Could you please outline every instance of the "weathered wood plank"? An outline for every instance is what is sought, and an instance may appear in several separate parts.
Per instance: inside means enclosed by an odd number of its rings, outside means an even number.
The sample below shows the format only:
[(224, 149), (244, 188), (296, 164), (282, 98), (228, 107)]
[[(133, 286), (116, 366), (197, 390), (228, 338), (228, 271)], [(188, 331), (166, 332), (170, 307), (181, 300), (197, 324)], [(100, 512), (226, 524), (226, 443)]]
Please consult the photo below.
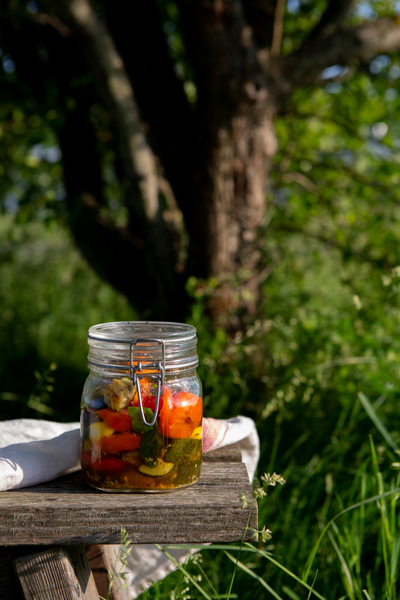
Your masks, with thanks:
[(219, 448), (210, 452), (203, 453), (203, 462), (242, 462), (241, 452), (239, 443), (234, 443), (236, 444), (231, 444), (222, 448)]
[[(3, 492), (0, 496), (0, 545), (83, 544), (115, 544), (120, 541), (120, 527), (126, 527), (131, 542), (136, 544), (153, 543), (183, 543), (228, 542), (241, 540), (245, 529), (250, 509), (242, 510), (239, 500), (239, 489), (251, 499), (251, 487), (245, 465), (241, 463), (207, 463), (203, 465), (200, 481), (190, 487), (165, 494), (148, 494), (102, 493), (86, 485), (81, 472), (43, 484), (9, 492)], [(250, 527), (257, 528), (257, 508), (252, 511)]]
[[(19, 585), (12, 566), (12, 562), (17, 558), (20, 558), (32, 554), (33, 550), (32, 546), (28, 546), (0, 546), (0, 600), (24, 600), (23, 592)], [(43, 551), (51, 548), (50, 546), (41, 545), (40, 550)]]
[(19, 558), (12, 561), (13, 569), (22, 589), (23, 597), (27, 600), (100, 600), (85, 552), (82, 546), (66, 548), (54, 548)]

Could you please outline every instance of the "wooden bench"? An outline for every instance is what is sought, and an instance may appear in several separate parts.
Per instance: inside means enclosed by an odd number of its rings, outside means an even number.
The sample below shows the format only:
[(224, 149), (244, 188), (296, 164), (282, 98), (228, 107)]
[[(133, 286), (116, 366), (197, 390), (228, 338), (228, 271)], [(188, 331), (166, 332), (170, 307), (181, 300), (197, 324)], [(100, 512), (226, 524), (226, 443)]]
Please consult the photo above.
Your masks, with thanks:
[[(91, 488), (85, 483), (81, 471), (50, 482), (0, 494), (0, 600), (15, 600), (19, 598), (29, 600), (98, 600), (100, 594), (106, 598), (108, 584), (107, 571), (113, 558), (113, 545), (119, 544), (121, 527), (127, 530), (129, 540), (134, 544), (164, 544), (240, 542), (245, 532), (250, 510), (241, 508), (238, 491), (243, 491), (250, 500), (252, 491), (246, 468), (241, 461), (240, 445), (236, 444), (204, 455), (201, 477), (195, 485), (169, 493), (159, 494), (133, 494), (103, 493)], [(249, 527), (257, 529), (257, 507), (252, 512)], [(125, 589), (114, 594), (114, 600), (124, 600), (129, 598)], [(244, 539), (252, 539), (248, 531)]]

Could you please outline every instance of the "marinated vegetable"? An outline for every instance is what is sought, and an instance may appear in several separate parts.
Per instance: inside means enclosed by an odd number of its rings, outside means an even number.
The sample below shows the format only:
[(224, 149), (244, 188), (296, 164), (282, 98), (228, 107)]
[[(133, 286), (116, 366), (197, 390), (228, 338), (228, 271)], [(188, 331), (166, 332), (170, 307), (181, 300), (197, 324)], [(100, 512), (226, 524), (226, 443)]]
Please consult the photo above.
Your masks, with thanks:
[(132, 430), (132, 426), (131, 419), (127, 408), (117, 412), (112, 409), (108, 408), (106, 409), (102, 409), (97, 412), (99, 416), (108, 426), (116, 431), (123, 432), (127, 431)]
[(107, 406), (114, 410), (119, 411), (127, 407), (133, 399), (134, 393), (134, 389), (132, 381), (128, 378), (114, 379), (107, 388), (104, 393), (104, 401)]
[(166, 399), (160, 412), (160, 417), (159, 424), (162, 434), (170, 438), (190, 438), (194, 431), (200, 425), (202, 414), (202, 402), (200, 398), (189, 392), (180, 391), (173, 395), (169, 394)]
[[(103, 403), (101, 407), (93, 403), (93, 398), (83, 398), (82, 422), (82, 467), (86, 481), (95, 487), (118, 491), (161, 491), (186, 486), (197, 481), (200, 473), (202, 442), (202, 400), (200, 395), (179, 388), (179, 381), (162, 386), (156, 420), (152, 426), (145, 424), (142, 419), (137, 392), (130, 378), (124, 377), (120, 379), (114, 379), (103, 387)], [(150, 381), (142, 379), (140, 385), (142, 406), (147, 424), (153, 420), (156, 407), (156, 386)]]

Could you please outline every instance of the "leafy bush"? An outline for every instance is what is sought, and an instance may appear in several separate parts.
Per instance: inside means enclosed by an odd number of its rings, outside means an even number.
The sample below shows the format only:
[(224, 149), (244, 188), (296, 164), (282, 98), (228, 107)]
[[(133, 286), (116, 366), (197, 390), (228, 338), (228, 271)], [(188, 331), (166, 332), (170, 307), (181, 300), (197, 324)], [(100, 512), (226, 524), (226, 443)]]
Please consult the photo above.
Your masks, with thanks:
[[(10, 216), (0, 217), (0, 305), (2, 309), (0, 315), (0, 396), (2, 400), (0, 414), (1, 419), (24, 416), (67, 420), (79, 420), (80, 395), (88, 372), (86, 364), (88, 327), (96, 323), (115, 320), (135, 319), (135, 314), (124, 298), (103, 282), (91, 271), (75, 249), (65, 230), (54, 223), (48, 228), (41, 222), (19, 224)], [(51, 376), (47, 371), (51, 365), (53, 381), (43, 380)]]

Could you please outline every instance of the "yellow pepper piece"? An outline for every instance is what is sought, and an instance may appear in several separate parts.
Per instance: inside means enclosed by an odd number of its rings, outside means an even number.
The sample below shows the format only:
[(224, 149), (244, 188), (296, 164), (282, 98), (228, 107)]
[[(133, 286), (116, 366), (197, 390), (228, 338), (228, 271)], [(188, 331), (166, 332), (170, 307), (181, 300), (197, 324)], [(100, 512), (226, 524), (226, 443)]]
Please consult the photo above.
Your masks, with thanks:
[(89, 437), (92, 443), (98, 442), (101, 438), (105, 436), (109, 436), (113, 434), (115, 430), (111, 428), (104, 422), (97, 422), (90, 425), (89, 430)]
[(198, 426), (193, 432), (191, 437), (192, 439), (201, 440), (202, 438), (202, 426)]

